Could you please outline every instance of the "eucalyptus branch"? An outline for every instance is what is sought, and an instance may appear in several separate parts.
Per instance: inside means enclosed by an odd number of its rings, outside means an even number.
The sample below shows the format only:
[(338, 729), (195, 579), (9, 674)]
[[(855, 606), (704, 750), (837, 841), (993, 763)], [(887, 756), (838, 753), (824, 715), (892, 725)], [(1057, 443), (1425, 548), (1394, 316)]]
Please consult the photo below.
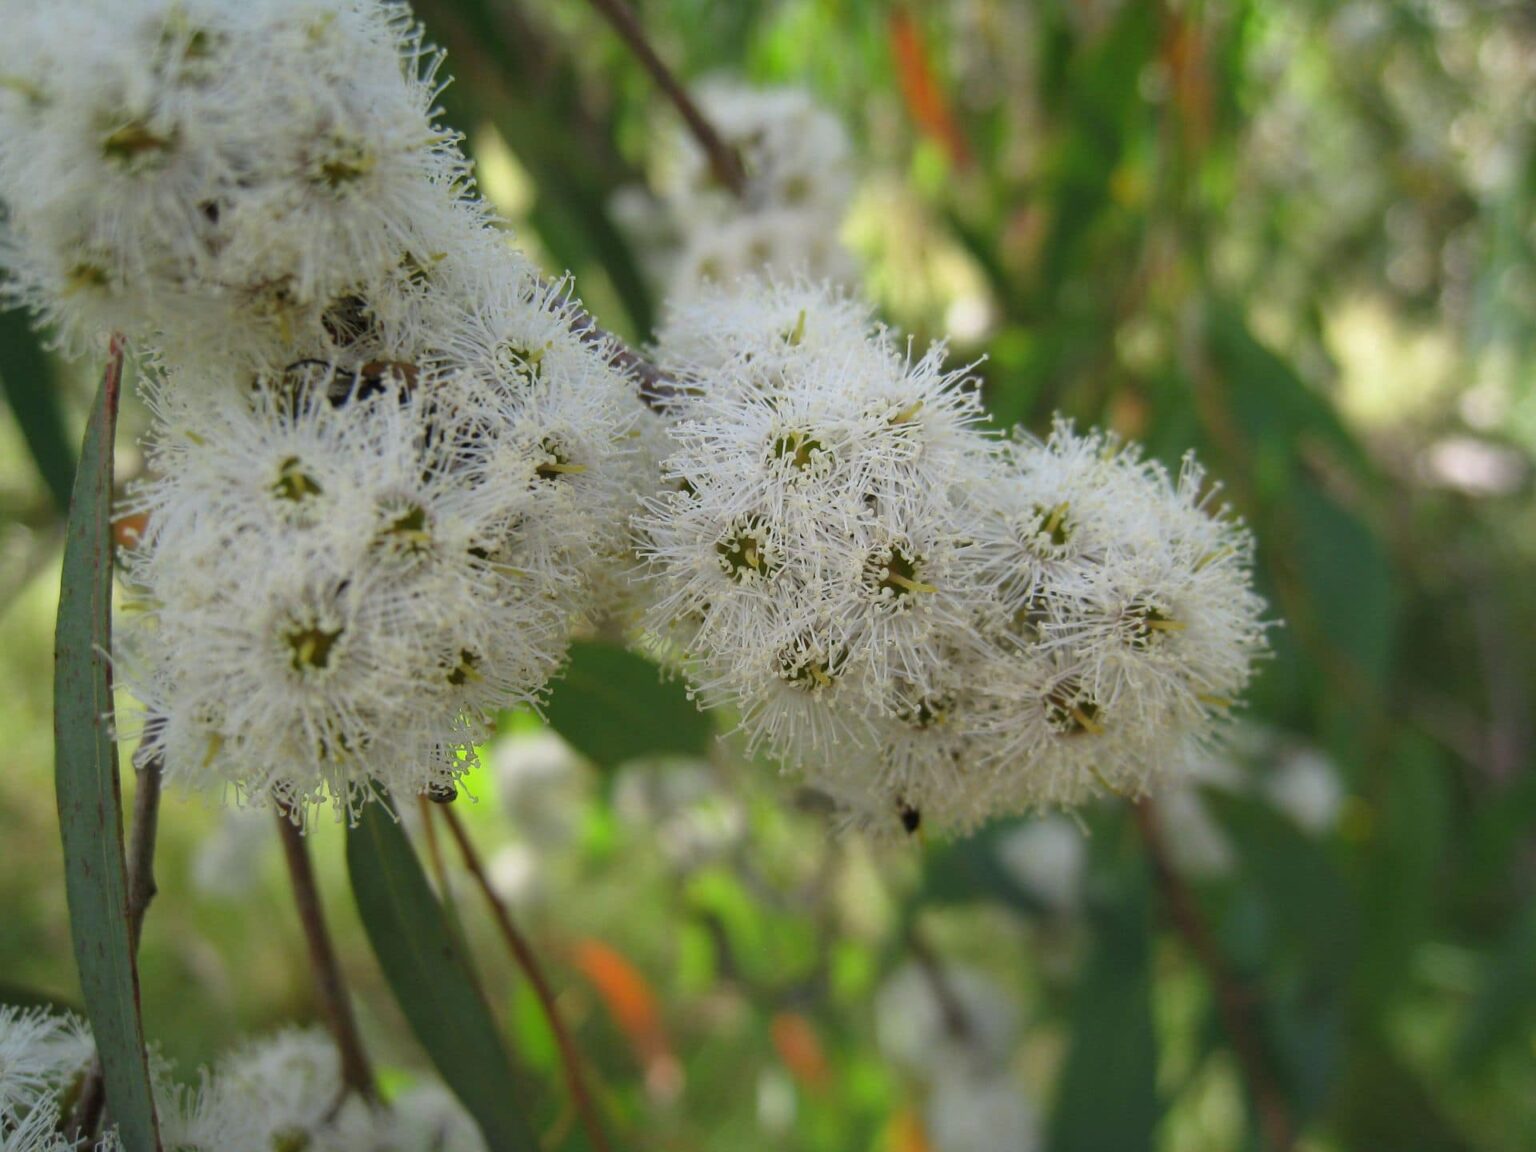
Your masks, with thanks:
[(418, 806), (427, 852), (427, 857), (430, 870), (444, 914), (453, 933), (462, 947), (467, 947), (468, 936), (465, 930), (436, 828), (432, 818), (432, 810), (447, 801), (436, 800), (424, 793), (418, 797)]
[(914, 922), (907, 933), (908, 946), (940, 1009), (944, 1028), (951, 1038), (962, 1043), (973, 1039), (973, 1029), (963, 1004), (954, 988), (948, 972), (926, 935)]
[(157, 750), (135, 760), (136, 786), (132, 831), (127, 862), (128, 886), (127, 917), (131, 950), (136, 957), (139, 950), (148, 907), (158, 892), (154, 868), (154, 853), (156, 848), (163, 773), (163, 758)]
[(1170, 919), (1215, 988), (1219, 1015), (1248, 1085), (1267, 1147), (1273, 1152), (1289, 1152), (1297, 1137), (1293, 1117), (1264, 1051), (1254, 1010), (1256, 998), (1253, 990), (1232, 970), (1191, 892), (1172, 864), (1149, 801), (1144, 799), (1133, 806), (1137, 826), (1143, 840)]
[(746, 189), (746, 174), (739, 155), (719, 134), (654, 49), (634, 13), (625, 0), (591, 0), (592, 5), (607, 19), (678, 110), (690, 131), (704, 150), (716, 179), (738, 197), (744, 197)]
[(680, 386), (660, 368), (632, 349), (623, 341), (600, 327), (590, 313), (579, 309), (571, 319), (570, 330), (585, 343), (604, 350), (614, 366), (633, 375), (638, 382), (640, 399), (650, 408), (659, 409), (678, 395)]
[(451, 805), (440, 805), (440, 810), (459, 848), (463, 861), (485, 898), (514, 959), (529, 981), (545, 1014), (559, 1050), (570, 1096), (595, 1152), (609, 1152), (609, 1145), (598, 1118), (596, 1105), (586, 1081), (581, 1053), (559, 1013), (554, 994), (529, 944), (515, 925), (506, 906), (490, 883), (476, 850)]
[(364, 1050), (339, 962), (325, 922), (316, 877), (303, 833), (286, 807), (280, 804), (276, 810), (276, 817), (296, 907), (304, 933), (311, 967), (322, 1013), (338, 1047), (343, 1085), (368, 1100), (377, 1099), (377, 1091), (369, 1061)]

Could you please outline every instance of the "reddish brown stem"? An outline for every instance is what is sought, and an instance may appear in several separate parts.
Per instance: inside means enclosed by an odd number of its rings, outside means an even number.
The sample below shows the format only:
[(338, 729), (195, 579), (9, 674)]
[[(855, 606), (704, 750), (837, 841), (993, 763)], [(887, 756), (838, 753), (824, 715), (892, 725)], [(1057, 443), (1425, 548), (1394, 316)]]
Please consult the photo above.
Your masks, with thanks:
[(132, 953), (137, 957), (148, 907), (158, 892), (153, 863), (157, 838), (163, 767), (163, 759), (157, 751), (144, 756), (135, 766), (137, 782), (134, 805), (133, 824), (127, 864), (128, 883), (126, 912)]
[(743, 197), (746, 189), (745, 171), (735, 150), (726, 143), (652, 47), (633, 11), (624, 0), (591, 0), (592, 4), (611, 24), (679, 112), (706, 155), (716, 179), (738, 197)]
[(948, 971), (927, 937), (915, 922), (908, 933), (908, 945), (940, 1009), (944, 1027), (951, 1038), (963, 1044), (971, 1039), (971, 1024), (963, 1004), (954, 988)]
[(639, 393), (642, 400), (649, 407), (660, 408), (678, 394), (679, 386), (659, 368), (598, 326), (595, 320), (585, 311), (577, 310), (570, 322), (570, 330), (585, 342), (605, 351), (610, 362), (620, 370), (631, 374), (639, 385)]
[(339, 962), (325, 922), (317, 881), (304, 834), (286, 807), (278, 805), (276, 817), (295, 904), (304, 933), (311, 967), (323, 1017), (338, 1047), (343, 1085), (368, 1100), (378, 1099), (370, 1064), (364, 1050)]
[(1171, 922), (1208, 976), (1216, 995), (1218, 1013), (1245, 1078), (1267, 1146), (1272, 1152), (1289, 1152), (1296, 1140), (1294, 1121), (1259, 1038), (1261, 1033), (1255, 1014), (1256, 994), (1232, 969), (1187, 885), (1173, 866), (1149, 801), (1143, 800), (1133, 806), (1137, 826), (1143, 840)]
[(451, 805), (440, 805), (440, 811), (458, 846), (462, 858), (485, 898), (514, 959), (529, 981), (546, 1016), (558, 1047), (570, 1096), (593, 1148), (600, 1152), (609, 1152), (609, 1146), (598, 1118), (596, 1106), (586, 1082), (581, 1055), (558, 1010), (553, 992), (528, 942), (514, 924), (505, 905), (490, 883), (477, 852)]

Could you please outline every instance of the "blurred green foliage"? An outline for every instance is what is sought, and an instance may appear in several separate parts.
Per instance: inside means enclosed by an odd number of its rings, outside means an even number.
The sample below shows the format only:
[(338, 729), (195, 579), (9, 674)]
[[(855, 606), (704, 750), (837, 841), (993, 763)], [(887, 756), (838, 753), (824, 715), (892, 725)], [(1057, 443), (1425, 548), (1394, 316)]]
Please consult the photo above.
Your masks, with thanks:
[[(921, 342), (948, 332), (957, 359), (977, 358), (995, 421), (1041, 429), (1054, 411), (1113, 428), (1170, 461), (1194, 447), (1260, 538), (1261, 586), (1284, 622), (1242, 721), (1252, 734), (1196, 802), (1206, 825), (1162, 824), (1181, 852), (1214, 827), (1222, 850), (1181, 868), (1224, 964), (1252, 1001), (1259, 1051), (1311, 1151), (1536, 1147), (1536, 693), (1536, 508), (1531, 499), (1536, 447), (1536, 17), (1524, 6), (1445, 0), (1258, 3), (962, 0), (942, 6), (829, 0), (647, 0), (640, 11), (662, 54), (691, 79), (719, 72), (810, 88), (844, 118), (859, 153), (861, 190), (846, 232), (882, 312)], [(512, 787), (494, 771), (475, 776), (468, 820), (550, 966), (566, 1011), (600, 1078), (619, 1147), (916, 1151), (931, 1088), (883, 1052), (880, 990), (918, 945), (992, 978), (1023, 1016), (1006, 1074), (1037, 1111), (1043, 1148), (1181, 1151), (1263, 1147), (1260, 1120), (1203, 958), (1178, 926), (1123, 803), (1088, 810), (1080, 897), (1065, 903), (1009, 865), (1014, 825), (962, 842), (883, 851), (827, 836), (825, 815), (730, 740), (713, 744), (676, 682), (594, 640), (551, 702), (551, 720), (594, 763), (573, 786)], [(673, 115), (610, 29), (586, 5), (545, 0), (422, 0), (416, 7), (458, 78), (443, 103), (482, 161), (482, 181), (552, 272), (566, 269), (606, 327), (643, 341), (660, 310), (609, 197), (643, 178), (658, 131)], [(87, 389), (47, 359), (12, 314), (0, 321), (0, 372), (11, 413), (0, 436), (0, 733), (10, 753), (0, 786), (0, 996), (76, 1001), (50, 780), (48, 665), (60, 522)], [(235, 842), (230, 817), (171, 802), (143, 959), (147, 1027), (188, 1075), (244, 1031), (314, 1014), (301, 941), (269, 851), (208, 863), (210, 841)], [(566, 1122), (551, 1039), (465, 890), (460, 913), (522, 1060), (540, 1080), (539, 1122), (561, 1148), (585, 1146)], [(313, 836), (370, 1044), (387, 1069), (422, 1065), (348, 906), (336, 829)], [(1330, 767), (1343, 799), (1323, 827), (1263, 800), (1278, 762), (1304, 755)], [(509, 719), (510, 743), (529, 736), (527, 717)]]

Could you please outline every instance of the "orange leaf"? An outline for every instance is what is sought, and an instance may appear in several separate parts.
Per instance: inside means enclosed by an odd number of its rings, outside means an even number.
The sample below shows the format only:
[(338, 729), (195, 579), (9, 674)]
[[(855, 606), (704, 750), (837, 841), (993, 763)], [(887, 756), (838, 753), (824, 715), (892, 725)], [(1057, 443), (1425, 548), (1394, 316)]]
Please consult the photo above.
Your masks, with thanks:
[(921, 131), (941, 144), (955, 168), (966, 168), (970, 163), (970, 152), (966, 141), (956, 122), (943, 92), (929, 64), (920, 28), (905, 8), (897, 7), (889, 16), (888, 30), (899, 86), (910, 116)]
[(574, 965), (593, 985), (614, 1020), (643, 1064), (648, 1067), (659, 1061), (671, 1061), (670, 1048), (662, 1025), (657, 998), (643, 974), (615, 949), (597, 940), (587, 939), (576, 943), (573, 956)]
[(1211, 138), (1215, 112), (1213, 87), (1206, 40), (1199, 24), (1169, 12), (1159, 52), (1171, 79), (1174, 100), (1191, 152), (1198, 155), (1205, 150)]
[(905, 1105), (893, 1118), (887, 1132), (886, 1146), (889, 1152), (934, 1152), (928, 1141), (921, 1116), (913, 1106)]
[(830, 1066), (813, 1024), (805, 1016), (792, 1012), (780, 1012), (771, 1019), (770, 1028), (772, 1042), (781, 1060), (797, 1081), (810, 1090), (821, 1091), (830, 1083)]

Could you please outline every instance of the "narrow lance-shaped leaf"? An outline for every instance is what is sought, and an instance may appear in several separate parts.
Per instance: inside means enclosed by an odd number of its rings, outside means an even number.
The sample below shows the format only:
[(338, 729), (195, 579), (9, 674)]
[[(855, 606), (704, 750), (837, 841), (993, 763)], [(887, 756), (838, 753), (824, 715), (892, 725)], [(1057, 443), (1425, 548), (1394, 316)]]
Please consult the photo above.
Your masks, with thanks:
[(380, 966), (411, 1028), (442, 1077), (477, 1122), (491, 1152), (538, 1152), (539, 1146), (517, 1093), (513, 1066), (470, 965), (426, 879), (418, 858), (392, 812), (382, 802), (365, 805), (357, 825), (348, 832), (347, 862), (358, 911)]
[(49, 360), (25, 313), (19, 310), (2, 310), (0, 314), (0, 384), (40, 475), (58, 509), (63, 512), (69, 508), (75, 469), (74, 455), (68, 440), (60, 399)]
[(1089, 917), (1093, 933), (1072, 1009), (1070, 1043), (1051, 1121), (1050, 1147), (1057, 1152), (1108, 1149), (1124, 1152), (1150, 1151), (1161, 1110), (1156, 1081), (1157, 1048), (1152, 1016), (1152, 981), (1150, 947), (1150, 886), (1143, 863), (1116, 829), (1106, 829), (1094, 840), (1090, 884)]
[(144, 1043), (135, 960), (129, 937), (126, 873), (117, 751), (111, 732), (112, 691), (109, 658), (113, 555), (110, 522), (113, 470), (113, 441), (122, 368), (122, 345), (114, 340), (111, 359), (88, 424), (75, 483), (64, 553), (55, 649), (55, 777), (72, 936), (85, 1004), (103, 1069), (107, 1106), (128, 1152), (149, 1152), (160, 1145)]

